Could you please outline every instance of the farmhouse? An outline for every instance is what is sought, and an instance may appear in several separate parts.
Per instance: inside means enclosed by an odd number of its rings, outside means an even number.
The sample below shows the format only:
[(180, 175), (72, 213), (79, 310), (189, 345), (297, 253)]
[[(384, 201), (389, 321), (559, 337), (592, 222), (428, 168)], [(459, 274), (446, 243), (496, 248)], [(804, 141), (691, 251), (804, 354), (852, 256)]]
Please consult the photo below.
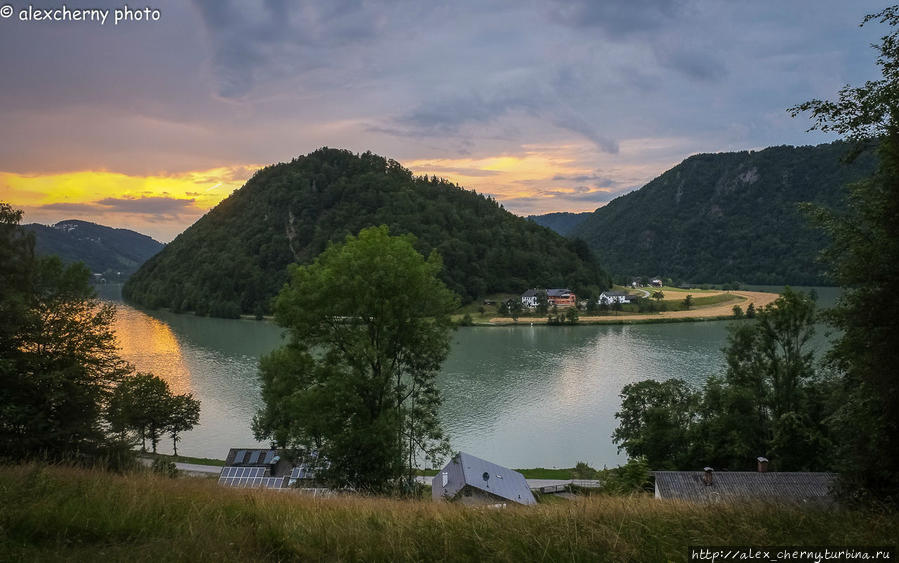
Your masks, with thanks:
[(625, 292), (611, 291), (606, 291), (601, 294), (598, 300), (598, 304), (604, 304), (608, 305), (614, 303), (626, 304), (631, 302), (631, 296)]
[(437, 500), (452, 500), (468, 505), (488, 504), (492, 505), (510, 502), (532, 506), (536, 501), (524, 477), (515, 471), (465, 453), (460, 452), (432, 479), (432, 499)]
[(538, 304), (538, 296), (541, 292), (546, 294), (547, 302), (548, 306), (555, 306), (559, 308), (572, 307), (576, 306), (576, 295), (568, 289), (528, 289), (521, 297), (522, 306), (529, 308), (536, 308)]
[(823, 472), (767, 472), (767, 459), (760, 458), (759, 471), (728, 471), (716, 472), (711, 468), (707, 468), (703, 471), (659, 471), (653, 472), (655, 479), (655, 499), (673, 499), (694, 502), (735, 502), (760, 501), (785, 503), (807, 503), (828, 504), (832, 502), (831, 490), (836, 474)]
[(537, 304), (537, 297), (538, 293), (543, 290), (534, 289), (530, 289), (521, 295), (521, 300), (522, 306), (528, 308), (536, 308)]
[(572, 307), (576, 307), (576, 295), (568, 289), (548, 289), (546, 290), (548, 301), (550, 306), (555, 306), (559, 308)]

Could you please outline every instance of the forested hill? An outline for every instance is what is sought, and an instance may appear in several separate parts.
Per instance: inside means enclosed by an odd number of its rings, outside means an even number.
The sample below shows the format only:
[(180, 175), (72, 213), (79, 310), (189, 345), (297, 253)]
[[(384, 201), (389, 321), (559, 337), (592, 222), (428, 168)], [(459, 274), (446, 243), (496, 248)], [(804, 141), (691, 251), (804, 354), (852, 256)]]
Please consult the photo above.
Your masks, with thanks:
[(68, 263), (80, 261), (85, 263), (92, 272), (103, 273), (114, 278), (126, 277), (137, 270), (139, 266), (162, 249), (164, 245), (148, 236), (126, 229), (113, 228), (86, 221), (74, 220), (65, 220), (50, 226), (39, 224), (28, 224), (23, 227), (35, 234), (35, 252), (44, 255), (58, 255), (63, 261)]
[(845, 184), (871, 174), (876, 164), (874, 155), (864, 153), (851, 166), (842, 162), (850, 147), (845, 143), (837, 142), (825, 145), (800, 147), (782, 146), (756, 151), (694, 155), (669, 170), (640, 189), (618, 198), (596, 211), (571, 231), (570, 236), (583, 238), (598, 255), (607, 269), (616, 277), (637, 275), (670, 277), (676, 281), (719, 283), (735, 281), (759, 284), (817, 285), (830, 283), (823, 266), (815, 260), (827, 239), (811, 226), (799, 209), (799, 202), (809, 202), (837, 210), (844, 208)]
[(324, 148), (292, 161), (269, 166), (257, 172), (248, 182), (176, 238), (132, 276), (122, 292), (125, 298), (142, 305), (228, 317), (269, 312), (270, 301), (286, 280), (286, 267), (290, 262), (309, 263), (332, 241), (340, 241), (368, 226), (387, 224), (392, 234), (411, 233), (417, 237), (417, 250), (426, 255), (435, 248), (444, 260), (443, 281), (466, 301), (495, 292), (517, 292), (533, 286), (559, 286), (597, 289), (606, 287), (610, 280), (583, 242), (570, 241), (544, 227), (507, 212), (494, 200), (436, 178), (416, 177), (396, 162), (370, 153), (355, 155), (349, 151)]
[(575, 227), (592, 214), (591, 212), (574, 213), (570, 212), (557, 212), (540, 215), (531, 215), (526, 218), (540, 225), (547, 227), (564, 236), (568, 235)]

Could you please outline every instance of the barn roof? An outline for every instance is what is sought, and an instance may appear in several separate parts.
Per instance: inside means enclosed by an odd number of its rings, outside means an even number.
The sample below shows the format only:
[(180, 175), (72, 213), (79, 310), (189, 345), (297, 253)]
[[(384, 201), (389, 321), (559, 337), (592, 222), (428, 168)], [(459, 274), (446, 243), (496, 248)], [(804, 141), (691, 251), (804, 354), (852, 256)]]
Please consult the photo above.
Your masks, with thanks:
[(746, 500), (758, 500), (796, 502), (831, 502), (831, 490), (836, 474), (821, 472), (736, 472), (722, 471), (713, 473), (712, 484), (706, 485), (703, 480), (704, 471), (657, 471), (652, 473), (655, 477), (657, 497), (664, 499), (675, 499), (699, 502), (708, 502)]
[(536, 501), (523, 475), (516, 471), (498, 465), (466, 453), (460, 452), (450, 463), (459, 462), (461, 466), (465, 484), (508, 500), (527, 505), (536, 504)]

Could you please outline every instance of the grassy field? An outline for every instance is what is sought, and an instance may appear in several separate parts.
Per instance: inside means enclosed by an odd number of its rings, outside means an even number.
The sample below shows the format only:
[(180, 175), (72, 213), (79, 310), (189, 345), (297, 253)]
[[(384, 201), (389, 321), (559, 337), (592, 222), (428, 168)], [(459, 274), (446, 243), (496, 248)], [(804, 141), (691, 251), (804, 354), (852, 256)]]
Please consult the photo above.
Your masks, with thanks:
[(0, 559), (14, 561), (267, 561), (290, 560), (363, 561), (686, 561), (688, 545), (890, 545), (899, 537), (899, 516), (863, 512), (755, 505), (728, 506), (722, 505), (700, 506), (654, 500), (649, 497), (598, 497), (503, 509), (471, 508), (427, 501), (404, 501), (357, 497), (312, 498), (289, 492), (222, 489), (213, 481), (201, 479), (167, 479), (142, 473), (120, 476), (67, 468), (48, 468), (26, 465), (0, 467)]

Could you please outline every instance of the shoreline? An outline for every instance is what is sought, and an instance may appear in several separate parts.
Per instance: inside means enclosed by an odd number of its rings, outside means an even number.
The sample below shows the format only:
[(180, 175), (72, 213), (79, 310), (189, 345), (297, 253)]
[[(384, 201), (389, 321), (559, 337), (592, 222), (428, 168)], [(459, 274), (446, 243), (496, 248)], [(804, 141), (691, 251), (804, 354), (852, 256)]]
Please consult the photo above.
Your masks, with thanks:
[[(456, 314), (451, 315), (457, 323), (457, 328), (476, 327), (542, 326), (571, 326), (657, 324), (730, 320), (736, 320), (732, 311), (733, 305), (740, 305), (744, 310), (751, 303), (758, 309), (772, 303), (780, 294), (761, 291), (734, 290), (724, 292), (734, 295), (733, 299), (707, 306), (702, 306), (689, 310), (667, 311), (651, 313), (629, 313), (613, 315), (591, 316), (580, 316), (576, 324), (549, 325), (546, 317), (521, 317), (516, 321), (509, 317), (495, 317), (476, 319), (469, 325), (458, 324), (462, 315)], [(242, 315), (238, 318), (204, 317), (217, 319), (274, 323), (274, 317), (267, 315), (260, 319), (250, 315)], [(147, 313), (155, 311), (121, 299), (122, 303)], [(155, 309), (176, 315), (195, 316), (192, 312), (174, 312), (167, 308)], [(672, 298), (666, 296), (665, 301), (671, 301), (680, 297)]]
[(487, 320), (474, 321), (471, 326), (481, 327), (496, 326), (531, 326), (535, 325), (554, 326), (603, 325), (651, 324), (689, 322), (699, 322), (725, 320), (735, 320), (732, 309), (734, 305), (740, 305), (745, 310), (751, 302), (757, 310), (775, 301), (781, 294), (757, 291), (734, 290), (727, 292), (735, 297), (726, 301), (703, 307), (698, 307), (690, 310), (668, 311), (661, 312), (594, 316), (581, 316), (575, 324), (549, 325), (546, 317), (521, 317), (516, 321), (509, 317), (494, 317)]

